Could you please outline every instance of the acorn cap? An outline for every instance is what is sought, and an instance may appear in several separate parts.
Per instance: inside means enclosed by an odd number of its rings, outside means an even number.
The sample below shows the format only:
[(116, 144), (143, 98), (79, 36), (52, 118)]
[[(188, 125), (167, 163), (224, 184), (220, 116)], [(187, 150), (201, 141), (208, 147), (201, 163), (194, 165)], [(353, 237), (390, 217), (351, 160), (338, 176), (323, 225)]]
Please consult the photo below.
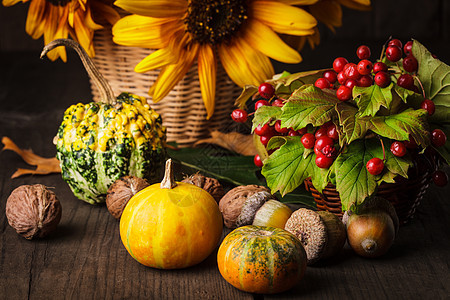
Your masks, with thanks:
[(328, 237), (326, 225), (319, 213), (310, 209), (300, 208), (292, 213), (290, 217), (286, 222), (285, 229), (295, 235), (302, 243), (305, 249), (307, 256), (307, 264), (310, 265), (318, 261), (322, 256), (327, 243)]

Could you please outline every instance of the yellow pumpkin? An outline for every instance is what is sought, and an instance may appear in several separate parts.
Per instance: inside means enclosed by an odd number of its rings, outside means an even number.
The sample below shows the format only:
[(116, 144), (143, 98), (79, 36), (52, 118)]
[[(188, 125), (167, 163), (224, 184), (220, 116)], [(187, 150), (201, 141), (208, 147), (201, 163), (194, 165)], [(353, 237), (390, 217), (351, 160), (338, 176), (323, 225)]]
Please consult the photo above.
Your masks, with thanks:
[(221, 237), (223, 226), (222, 216), (215, 200), (208, 192), (192, 184), (177, 182), (173, 179), (171, 159), (166, 162), (166, 174), (161, 184), (154, 184), (140, 191), (131, 198), (124, 210), (120, 220), (120, 234), (122, 242), (130, 255), (140, 263), (147, 266), (162, 269), (177, 269), (192, 266), (199, 263), (208, 257), (216, 247)]

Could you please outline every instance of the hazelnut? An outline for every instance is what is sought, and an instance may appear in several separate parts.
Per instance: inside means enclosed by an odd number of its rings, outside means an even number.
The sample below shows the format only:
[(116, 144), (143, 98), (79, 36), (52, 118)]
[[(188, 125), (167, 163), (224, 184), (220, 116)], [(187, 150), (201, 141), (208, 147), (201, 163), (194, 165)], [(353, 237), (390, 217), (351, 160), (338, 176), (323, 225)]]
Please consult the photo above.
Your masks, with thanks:
[(189, 183), (197, 186), (203, 189), (209, 193), (216, 201), (217, 202), (219, 202), (222, 197), (223, 197), (224, 193), (223, 187), (217, 179), (204, 176), (199, 173), (196, 173), (182, 180), (182, 182)]
[(54, 192), (49, 190), (46, 186), (39, 184), (33, 185), (24, 185), (20, 186), (13, 191), (8, 198), (6, 205), (6, 216), (11, 227), (15, 229), (17, 233), (30, 240), (36, 237), (42, 238), (52, 233), (60, 222), (62, 210), (61, 205)]
[(298, 237), (304, 246), (307, 256), (307, 261), (308, 265), (314, 264), (321, 259), (325, 259), (335, 255), (343, 248), (346, 240), (346, 232), (345, 227), (341, 220), (335, 215), (327, 211), (321, 211), (317, 212), (306, 208), (300, 208), (292, 213), (290, 217), (286, 222), (285, 229)]
[(255, 185), (247, 185), (245, 186), (239, 186), (232, 189), (225, 194), (219, 202), (219, 208), (223, 216), (225, 226), (229, 228), (234, 228), (252, 224), (255, 215), (259, 208), (267, 201), (276, 198), (270, 194), (270, 190), (266, 187)]
[(125, 207), (129, 200), (137, 193), (141, 190), (149, 186), (149, 183), (145, 179), (134, 176), (125, 176), (118, 179), (109, 187), (106, 198), (106, 205), (108, 210), (113, 217), (119, 220)]

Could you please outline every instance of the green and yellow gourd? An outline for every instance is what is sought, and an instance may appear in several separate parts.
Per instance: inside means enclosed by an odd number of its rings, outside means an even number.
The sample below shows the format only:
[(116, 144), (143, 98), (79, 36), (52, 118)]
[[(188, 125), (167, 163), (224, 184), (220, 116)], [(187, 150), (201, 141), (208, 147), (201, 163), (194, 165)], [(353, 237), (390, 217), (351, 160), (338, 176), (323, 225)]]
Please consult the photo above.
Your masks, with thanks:
[(55, 140), (57, 152), (57, 158), (60, 162), (62, 177), (70, 187), (76, 197), (92, 204), (104, 202), (107, 191), (110, 185), (119, 178), (126, 175), (131, 175), (147, 179), (151, 183), (161, 181), (165, 159), (165, 149), (166, 131), (162, 124), (161, 116), (150, 108), (144, 97), (128, 93), (121, 93), (117, 98), (113, 96), (111, 88), (84, 51), (75, 41), (63, 39), (58, 39), (45, 46), (41, 57), (54, 48), (61, 45), (70, 46), (79, 54), (88, 73), (99, 89), (103, 102), (93, 102), (86, 104), (79, 103), (71, 106), (65, 111), (62, 123), (59, 128)]

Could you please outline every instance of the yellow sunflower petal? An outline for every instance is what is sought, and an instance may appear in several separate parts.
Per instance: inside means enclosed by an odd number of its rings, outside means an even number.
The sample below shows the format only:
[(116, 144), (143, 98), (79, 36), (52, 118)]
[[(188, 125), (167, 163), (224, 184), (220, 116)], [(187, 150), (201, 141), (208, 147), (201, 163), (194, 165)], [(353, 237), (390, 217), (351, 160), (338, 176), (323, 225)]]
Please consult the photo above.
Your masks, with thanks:
[(270, 1), (255, 1), (250, 4), (252, 13), (255, 18), (272, 28), (275, 32), (297, 35), (308, 35), (313, 33), (313, 29), (317, 24), (316, 19), (310, 14), (301, 8), (295, 7), (278, 2)]
[(46, 8), (46, 0), (36, 0), (31, 2), (28, 11), (26, 23), (26, 32), (34, 39), (38, 39), (43, 34), (44, 30), (45, 20), (44, 16)]
[(168, 44), (170, 39), (171, 33), (175, 32), (183, 28), (183, 22), (177, 18), (154, 18), (136, 15), (132, 15), (121, 18), (112, 28), (113, 40), (117, 44), (134, 47), (155, 48), (157, 49), (166, 47)]
[[(57, 29), (58, 24), (60, 19), (59, 18), (59, 8), (52, 5), (49, 5), (45, 20), (44, 41), (45, 44), (47, 44), (54, 40)], [(59, 56), (59, 49), (55, 49), (51, 51), (47, 53), (47, 55), (50, 60), (55, 61)]]
[(167, 65), (174, 64), (178, 61), (179, 57), (180, 49), (185, 46), (185, 42), (182, 42), (183, 38), (184, 32), (173, 33), (171, 40), (167, 47), (158, 50), (149, 55), (141, 61), (136, 65), (134, 71), (140, 73), (142, 73), (156, 69), (161, 68)]
[(89, 7), (88, 6), (85, 15), (84, 22), (85, 26), (92, 30), (99, 30), (103, 28), (104, 27), (96, 23), (95, 22), (92, 17), (92, 9)]
[(231, 79), (238, 85), (242, 87), (249, 84), (257, 85), (274, 75), (274, 70), (269, 58), (248, 44), (242, 39), (236, 39), (234, 42), (228, 45), (222, 45), (218, 47), (218, 53), (224, 68)]
[(301, 61), (301, 57), (299, 53), (284, 43), (280, 37), (267, 26), (260, 22), (256, 20), (250, 20), (246, 28), (244, 36), (245, 40), (249, 42), (249, 43), (253, 48), (258, 49), (264, 54), (276, 60), (287, 63), (298, 63)]
[(101, 20), (100, 23), (103, 20), (107, 20), (105, 21), (113, 26), (120, 18), (120, 16), (116, 9), (111, 6), (106, 4), (99, 1), (93, 1), (91, 2), (90, 3), (91, 7), (94, 13), (94, 19), (97, 20)]
[(194, 44), (191, 48), (187, 50), (183, 49), (179, 60), (176, 64), (169, 65), (161, 69), (158, 77), (154, 84), (150, 87), (149, 94), (152, 98), (155, 103), (163, 99), (185, 75), (192, 65), (196, 58), (198, 54), (198, 45)]
[(3, 6), (7, 7), (12, 6), (18, 3), (19, 2), (26, 2), (29, 0), (3, 0), (2, 2)]
[(298, 5), (303, 6), (312, 5), (318, 2), (320, 0), (279, 0), (279, 2), (281, 2), (285, 4), (292, 5)]
[(85, 50), (90, 57), (93, 57), (95, 54), (94, 48), (92, 40), (93, 40), (93, 30), (90, 29), (85, 26), (84, 21), (82, 10), (77, 10), (74, 15), (74, 31), (75, 29), (76, 38), (78, 42)]
[(341, 4), (351, 9), (366, 11), (371, 10), (371, 1), (369, 0), (338, 0)]
[(164, 17), (183, 16), (187, 9), (188, 1), (184, 0), (151, 0), (153, 1), (145, 0), (117, 0), (114, 4), (119, 7), (131, 13), (145, 16), (156, 17)]
[(205, 107), (207, 114), (207, 119), (210, 119), (214, 113), (215, 107), (216, 76), (217, 64), (213, 49), (209, 44), (205, 44), (199, 47), (198, 62), (198, 70), (199, 80), (201, 91), (202, 97)]
[(342, 26), (342, 10), (341, 6), (338, 2), (334, 1), (321, 1), (316, 4), (311, 6), (310, 7), (310, 12), (318, 21), (323, 23), (333, 31), (334, 31), (334, 27), (338, 27)]
[[(68, 14), (68, 10), (63, 7), (59, 7), (59, 23), (55, 34), (53, 39), (66, 38), (68, 37), (69, 31), (67, 21)], [(67, 56), (65, 47), (58, 47), (53, 50), (57, 50), (58, 55), (64, 63), (65, 62), (67, 61)]]

